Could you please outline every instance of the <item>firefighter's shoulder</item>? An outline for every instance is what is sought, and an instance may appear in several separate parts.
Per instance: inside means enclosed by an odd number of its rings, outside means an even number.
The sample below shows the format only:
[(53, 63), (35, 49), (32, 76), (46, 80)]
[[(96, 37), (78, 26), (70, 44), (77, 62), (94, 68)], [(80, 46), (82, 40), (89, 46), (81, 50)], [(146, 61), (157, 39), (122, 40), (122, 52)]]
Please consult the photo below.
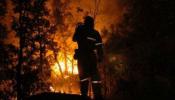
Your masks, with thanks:
[(94, 29), (94, 32), (97, 37), (101, 36), (100, 35), (99, 31), (98, 31)]

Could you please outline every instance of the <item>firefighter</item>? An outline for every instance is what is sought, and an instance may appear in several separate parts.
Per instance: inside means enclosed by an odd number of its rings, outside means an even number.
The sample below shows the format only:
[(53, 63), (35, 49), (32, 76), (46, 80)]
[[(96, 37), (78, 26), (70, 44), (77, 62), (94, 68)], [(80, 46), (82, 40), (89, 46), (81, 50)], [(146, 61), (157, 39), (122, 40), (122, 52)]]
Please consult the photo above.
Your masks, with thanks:
[[(96, 100), (102, 100), (101, 89), (101, 82), (97, 67), (97, 63), (98, 63), (102, 62), (103, 58), (103, 45), (101, 37), (99, 33), (99, 32), (94, 29), (94, 19), (90, 16), (86, 16), (84, 19), (84, 23), (80, 24), (78, 24), (75, 30), (74, 36), (73, 37), (73, 41), (78, 43), (78, 49), (75, 50), (74, 59), (77, 59), (78, 61), (78, 66), (80, 82), (80, 87), (81, 95), (83, 96), (87, 96), (88, 92), (88, 87), (89, 83), (92, 83), (92, 86), (94, 98)], [(91, 82), (89, 82), (89, 78), (91, 81)]]

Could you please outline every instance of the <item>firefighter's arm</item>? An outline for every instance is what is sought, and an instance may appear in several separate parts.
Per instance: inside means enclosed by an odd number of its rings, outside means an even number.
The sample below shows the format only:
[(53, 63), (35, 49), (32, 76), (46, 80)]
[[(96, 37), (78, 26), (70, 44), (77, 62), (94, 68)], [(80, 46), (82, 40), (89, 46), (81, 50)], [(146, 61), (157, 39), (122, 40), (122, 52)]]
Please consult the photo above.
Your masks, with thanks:
[(102, 39), (99, 33), (98, 32), (97, 40), (96, 45), (95, 43), (97, 50), (98, 62), (102, 62), (104, 58), (104, 54), (103, 47)]
[(76, 28), (74, 33), (72, 41), (73, 40), (75, 43), (77, 40), (78, 28)]

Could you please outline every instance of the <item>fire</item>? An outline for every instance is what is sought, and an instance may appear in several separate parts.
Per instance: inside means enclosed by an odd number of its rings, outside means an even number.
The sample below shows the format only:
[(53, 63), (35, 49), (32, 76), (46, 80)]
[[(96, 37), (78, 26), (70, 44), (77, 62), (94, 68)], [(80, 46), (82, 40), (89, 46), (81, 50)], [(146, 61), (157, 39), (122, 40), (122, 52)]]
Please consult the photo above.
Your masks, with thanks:
[(109, 29), (113, 28), (112, 25), (117, 25), (122, 17), (123, 14), (125, 10), (122, 6), (122, 2), (117, 1), (115, 0), (111, 0), (110, 2), (103, 0), (91, 0), (87, 2), (87, 0), (77, 0), (73, 1), (65, 0), (49, 0), (47, 7), (49, 9), (51, 16), (49, 16), (51, 23), (56, 24), (58, 29), (55, 35), (54, 41), (58, 43), (60, 51), (58, 52), (57, 61), (54, 62), (51, 67), (51, 80), (52, 86), (50, 86), (50, 90), (54, 92), (69, 93), (80, 94), (79, 81), (77, 63), (73, 58), (74, 49), (78, 47), (72, 42), (72, 37), (76, 26), (78, 22), (82, 22), (84, 16), (89, 15), (93, 16), (95, 19), (95, 27), (103, 36), (103, 40), (104, 44), (108, 39), (110, 37), (104, 34), (103, 31), (105, 29)]
[[(73, 57), (73, 54), (75, 53), (68, 51), (67, 51), (61, 50), (63, 51), (58, 52), (57, 60), (51, 68), (53, 72), (59, 76), (62, 74), (67, 75), (78, 75), (78, 71), (77, 62)], [(72, 50), (74, 50), (73, 48)]]
[(76, 62), (73, 58), (73, 54), (68, 55), (67, 54), (65, 59), (65, 56), (63, 56), (64, 53), (63, 52), (59, 52), (59, 54), (57, 58), (58, 59), (57, 63), (56, 61), (52, 67), (51, 65), (51, 80), (50, 78), (52, 85), (50, 86), (50, 90), (53, 92), (65, 93), (74, 94), (80, 94), (79, 87), (79, 79), (78, 75), (77, 60)]
[[(67, 66), (68, 68), (66, 72), (65, 63), (63, 61), (59, 62), (60, 64), (61, 70), (63, 73), (68, 72), (68, 74), (72, 74), (77, 75), (78, 74), (78, 70), (77, 65), (73, 66), (72, 66), (71, 62), (70, 64), (69, 62)], [(56, 74), (60, 75), (61, 74), (58, 63), (55, 63), (52, 67), (52, 71)]]

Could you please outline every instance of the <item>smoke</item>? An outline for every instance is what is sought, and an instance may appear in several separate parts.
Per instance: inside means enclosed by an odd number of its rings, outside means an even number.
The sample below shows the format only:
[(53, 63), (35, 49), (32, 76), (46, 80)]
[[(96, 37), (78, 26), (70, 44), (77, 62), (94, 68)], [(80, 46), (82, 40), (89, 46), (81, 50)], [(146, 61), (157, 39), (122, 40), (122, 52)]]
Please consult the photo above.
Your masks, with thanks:
[[(95, 29), (101, 33), (102, 39), (104, 43), (107, 43), (112, 34), (119, 34), (113, 31), (111, 31), (115, 28), (117, 28), (118, 24), (122, 22), (123, 16), (127, 9), (128, 0), (109, 0), (111, 1), (105, 0), (49, 0), (48, 5), (47, 5), (50, 11), (50, 21), (51, 19), (53, 23), (57, 25), (58, 29), (57, 34), (58, 32), (56, 41), (60, 44), (62, 44), (60, 41), (65, 39), (66, 38), (64, 37), (69, 38), (66, 44), (73, 44), (72, 47), (69, 46), (69, 48), (73, 48), (72, 51), (73, 52), (75, 51), (73, 50), (77, 47), (72, 41), (72, 37), (75, 30), (76, 24), (79, 22), (83, 22), (83, 18), (87, 15), (89, 15), (95, 18)], [(65, 34), (64, 36), (60, 34)], [(64, 47), (66, 47), (65, 44)]]
[[(48, 0), (46, 6), (50, 12), (49, 19), (52, 24), (56, 24), (58, 27), (58, 33), (63, 33), (68, 34), (69, 38), (70, 37), (73, 35), (76, 24), (83, 21), (84, 16), (89, 15), (94, 17), (95, 15), (95, 28), (101, 33), (103, 32), (101, 32), (104, 28), (109, 29), (111, 25), (116, 25), (120, 22), (125, 11), (126, 5), (128, 1), (126, 0), (109, 0), (111, 1), (105, 0)], [(7, 0), (7, 13), (5, 19), (3, 19), (4, 22), (7, 26), (8, 32), (8, 36), (6, 40), (5, 41), (6, 44), (12, 44), (18, 47), (19, 45), (19, 39), (15, 36), (15, 32), (11, 29), (11, 23), (13, 19), (14, 14), (13, 11), (13, 6), (10, 0)]]
[(119, 23), (123, 15), (125, 6), (126, 3), (124, 1), (116, 0), (109, 0), (111, 1), (105, 0), (49, 0), (50, 5), (50, 9), (52, 10), (51, 14), (52, 14), (54, 19), (55, 19), (56, 24), (61, 25), (75, 26), (77, 22), (82, 22), (84, 16), (89, 15), (94, 17), (95, 16), (96, 21), (95, 25), (97, 30), (101, 31), (104, 27), (109, 28), (110, 25)]

